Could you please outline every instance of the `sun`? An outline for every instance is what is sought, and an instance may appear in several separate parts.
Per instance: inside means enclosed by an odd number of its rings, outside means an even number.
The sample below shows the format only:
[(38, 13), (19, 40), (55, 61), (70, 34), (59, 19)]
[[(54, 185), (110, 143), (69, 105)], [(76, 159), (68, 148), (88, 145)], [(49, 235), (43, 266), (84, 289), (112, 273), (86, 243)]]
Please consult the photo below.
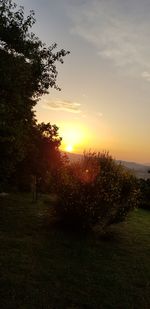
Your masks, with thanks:
[(79, 153), (85, 148), (87, 141), (87, 137), (88, 135), (87, 130), (82, 124), (73, 122), (73, 123), (68, 122), (67, 124), (66, 122), (61, 124), (60, 125), (60, 135), (62, 138), (61, 150), (68, 152)]
[(65, 149), (67, 152), (72, 152), (73, 150), (73, 146), (71, 145), (67, 145)]

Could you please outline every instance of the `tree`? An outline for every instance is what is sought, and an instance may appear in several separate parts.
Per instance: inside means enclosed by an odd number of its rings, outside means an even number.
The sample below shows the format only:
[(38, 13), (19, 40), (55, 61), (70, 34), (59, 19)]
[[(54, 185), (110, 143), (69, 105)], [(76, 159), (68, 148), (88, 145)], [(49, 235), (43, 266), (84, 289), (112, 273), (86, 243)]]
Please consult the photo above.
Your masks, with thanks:
[(7, 179), (15, 168), (16, 164), (25, 158), (26, 151), (26, 146), (29, 134), (36, 121), (33, 109), (39, 98), (44, 94), (48, 93), (49, 86), (59, 90), (60, 90), (56, 82), (58, 72), (56, 68), (56, 63), (59, 62), (63, 63), (63, 57), (70, 52), (63, 49), (57, 51), (57, 44), (54, 44), (48, 47), (37, 37), (30, 30), (35, 22), (35, 15), (32, 10), (26, 18), (23, 6), (18, 9), (16, 4), (11, 0), (0, 0), (0, 150), (1, 148), (0, 157), (1, 162), (0, 169), (0, 183), (4, 182), (4, 179)]
[(46, 123), (35, 124), (32, 129), (28, 138), (26, 157), (17, 165), (15, 174), (13, 176), (13, 183), (15, 181), (17, 186), (21, 190), (30, 190), (30, 179), (33, 174), (40, 182), (40, 190), (44, 191), (52, 186), (52, 180), (55, 175), (57, 170), (60, 168), (62, 161), (62, 157), (59, 148), (61, 141), (61, 139), (58, 134), (58, 127), (49, 123), (45, 124)]

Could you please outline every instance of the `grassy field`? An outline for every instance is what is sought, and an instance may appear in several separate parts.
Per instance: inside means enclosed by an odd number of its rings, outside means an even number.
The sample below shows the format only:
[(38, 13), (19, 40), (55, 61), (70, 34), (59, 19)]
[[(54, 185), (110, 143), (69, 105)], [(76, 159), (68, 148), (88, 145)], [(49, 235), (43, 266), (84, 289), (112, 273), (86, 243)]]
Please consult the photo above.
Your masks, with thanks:
[(26, 196), (11, 196), (0, 200), (0, 308), (23, 309), (30, 308), (53, 309), (102, 308), (113, 308), (118, 309), (137, 308), (141, 309), (150, 308), (150, 213), (142, 210), (134, 211), (129, 217), (127, 222), (116, 226), (112, 228), (108, 236), (101, 239), (99, 235), (77, 235), (64, 231), (50, 223), (50, 211), (48, 211), (48, 204), (44, 204), (42, 200), (35, 204), (31, 203), (30, 198)]

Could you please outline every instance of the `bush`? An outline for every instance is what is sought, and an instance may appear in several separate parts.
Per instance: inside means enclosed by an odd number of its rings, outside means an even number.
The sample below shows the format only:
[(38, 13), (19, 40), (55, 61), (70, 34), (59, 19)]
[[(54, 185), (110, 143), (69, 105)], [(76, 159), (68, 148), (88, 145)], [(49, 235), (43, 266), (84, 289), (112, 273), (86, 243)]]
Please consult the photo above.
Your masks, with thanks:
[(150, 179), (144, 180), (145, 179), (140, 179), (139, 182), (139, 184), (141, 192), (140, 207), (147, 210), (150, 210)]
[(138, 191), (136, 178), (126, 169), (121, 165), (116, 163), (108, 153), (97, 154), (93, 153), (84, 154), (83, 160), (65, 165), (63, 169), (60, 171), (59, 180), (57, 185), (59, 198), (59, 202), (56, 206), (56, 213), (64, 223), (76, 226), (74, 227), (90, 228), (95, 225), (99, 224), (102, 230), (112, 223), (118, 223), (125, 219), (126, 216), (130, 210), (137, 206), (138, 198)]

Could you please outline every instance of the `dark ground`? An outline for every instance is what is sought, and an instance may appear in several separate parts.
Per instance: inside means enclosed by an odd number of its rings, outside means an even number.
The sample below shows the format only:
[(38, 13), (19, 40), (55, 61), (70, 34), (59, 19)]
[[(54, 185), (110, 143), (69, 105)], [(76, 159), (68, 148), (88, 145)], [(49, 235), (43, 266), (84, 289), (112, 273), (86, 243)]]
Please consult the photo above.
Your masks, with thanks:
[(70, 233), (55, 226), (51, 222), (51, 206), (40, 201), (36, 204), (31, 203), (29, 196), (15, 196), (4, 197), (0, 199), (0, 309), (25, 309), (30, 308), (49, 309), (75, 309), (79, 308), (96, 309), (106, 308), (125, 309), (131, 308), (150, 309), (150, 212), (142, 210), (134, 211), (126, 222), (111, 228), (108, 236), (102, 238), (97, 234), (85, 235)]

